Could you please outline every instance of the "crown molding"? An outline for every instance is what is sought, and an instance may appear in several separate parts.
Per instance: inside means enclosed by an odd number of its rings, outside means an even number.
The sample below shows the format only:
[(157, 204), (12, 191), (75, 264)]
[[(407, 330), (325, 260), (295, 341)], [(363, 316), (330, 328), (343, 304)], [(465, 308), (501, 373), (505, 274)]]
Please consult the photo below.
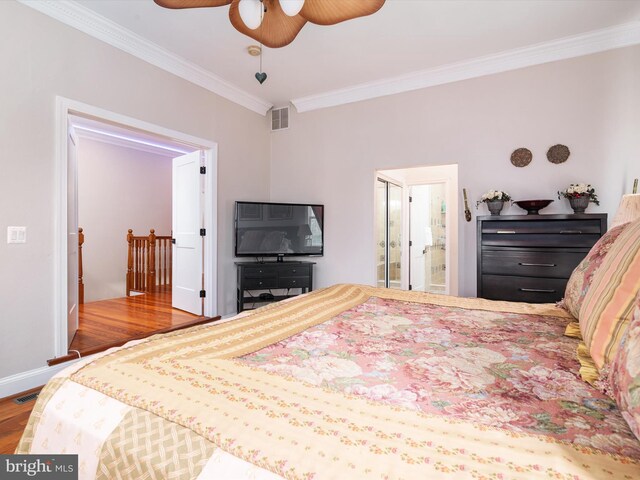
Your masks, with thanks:
[(291, 100), (299, 113), (371, 99), (459, 81), (556, 61), (587, 55), (623, 47), (640, 44), (640, 22), (624, 24), (525, 47), (420, 71), (404, 75), (366, 83)]
[(94, 12), (72, 0), (17, 0), (22, 4), (32, 8), (74, 28), (171, 73), (261, 115), (266, 115), (272, 104), (248, 93), (206, 70), (184, 59)]

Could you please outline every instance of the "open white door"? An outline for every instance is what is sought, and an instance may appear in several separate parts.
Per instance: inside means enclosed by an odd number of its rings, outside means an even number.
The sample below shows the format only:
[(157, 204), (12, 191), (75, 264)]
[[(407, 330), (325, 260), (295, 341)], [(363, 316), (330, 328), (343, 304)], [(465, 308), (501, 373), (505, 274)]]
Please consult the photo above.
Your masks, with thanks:
[(67, 343), (69, 347), (78, 329), (78, 219), (77, 196), (77, 137), (72, 126), (68, 124), (67, 147), (67, 257)]
[(426, 189), (414, 186), (410, 187), (409, 219), (410, 237), (409, 250), (410, 248), (410, 289), (420, 291), (425, 291), (426, 271), (431, 267), (427, 264), (426, 249), (429, 244), (428, 239), (430, 235), (430, 213), (427, 207), (428, 201)]
[(203, 223), (203, 190), (200, 171), (201, 161), (201, 152), (197, 151), (173, 159), (172, 180), (172, 227), (173, 231), (172, 302), (173, 307), (198, 315), (203, 315), (203, 303), (199, 293), (203, 288), (203, 240), (200, 233)]

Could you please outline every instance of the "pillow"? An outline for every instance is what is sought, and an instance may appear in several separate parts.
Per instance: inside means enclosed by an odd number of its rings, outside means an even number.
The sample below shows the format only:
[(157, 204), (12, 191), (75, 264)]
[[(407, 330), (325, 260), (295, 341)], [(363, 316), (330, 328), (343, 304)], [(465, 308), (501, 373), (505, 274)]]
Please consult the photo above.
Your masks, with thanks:
[(592, 281), (592, 277), (601, 264), (613, 243), (628, 224), (626, 223), (615, 227), (605, 233), (591, 249), (586, 256), (574, 270), (570, 277), (566, 287), (565, 295), (560, 305), (564, 308), (576, 318), (579, 318), (579, 313), (581, 305)]
[(633, 312), (635, 299), (640, 287), (640, 219), (627, 225), (611, 245), (599, 268), (594, 273), (589, 287), (584, 297), (579, 314), (579, 325), (586, 346), (598, 369), (602, 369), (614, 356)]
[(627, 330), (623, 337), (617, 353), (610, 365), (608, 379), (609, 392), (615, 400), (623, 416), (636, 436), (640, 440), (640, 293), (636, 299), (634, 311)]
[(565, 330), (565, 331), (564, 335), (568, 337), (575, 338), (580, 339), (578, 340), (583, 340), (582, 335), (580, 331), (579, 323), (575, 321), (573, 321), (568, 324)]

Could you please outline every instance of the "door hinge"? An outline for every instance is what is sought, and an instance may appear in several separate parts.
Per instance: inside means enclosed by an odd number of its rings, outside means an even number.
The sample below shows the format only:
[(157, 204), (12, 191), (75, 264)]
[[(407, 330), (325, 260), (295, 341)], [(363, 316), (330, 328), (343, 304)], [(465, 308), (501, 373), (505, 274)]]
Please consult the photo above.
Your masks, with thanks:
[(412, 241), (409, 241), (409, 245), (411, 248), (412, 244)]
[(409, 285), (409, 290), (412, 290), (412, 285)]
[(200, 169), (200, 174), (206, 174), (206, 166), (201, 166)]
[(206, 236), (206, 230), (205, 228), (201, 228), (200, 231), (200, 236)]
[(409, 201), (411, 204), (412, 200), (412, 196), (409, 196)]
[(206, 292), (205, 290), (201, 290), (199, 294), (200, 298), (205, 298), (206, 296)]
[(176, 239), (174, 238), (172, 238), (171, 241), (172, 244), (176, 244)]

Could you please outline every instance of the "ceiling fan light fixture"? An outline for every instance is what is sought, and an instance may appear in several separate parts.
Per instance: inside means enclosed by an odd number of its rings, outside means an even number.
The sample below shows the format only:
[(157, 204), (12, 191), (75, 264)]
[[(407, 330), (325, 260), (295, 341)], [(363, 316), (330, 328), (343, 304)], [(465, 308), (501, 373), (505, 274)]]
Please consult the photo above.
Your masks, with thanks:
[(302, 9), (304, 5), (304, 0), (279, 0), (280, 5), (283, 11), (287, 16), (291, 17), (297, 15)]
[(247, 28), (254, 30), (260, 27), (262, 20), (262, 10), (263, 6), (261, 0), (240, 0), (238, 7), (238, 11), (241, 19)]
[(307, 22), (319, 25), (332, 25), (349, 20), (374, 14), (383, 6), (386, 0), (154, 0), (158, 5), (168, 8), (176, 9), (206, 7), (214, 7), (229, 5), (229, 19), (234, 28), (243, 34), (270, 48), (278, 48), (286, 46), (292, 42)]

